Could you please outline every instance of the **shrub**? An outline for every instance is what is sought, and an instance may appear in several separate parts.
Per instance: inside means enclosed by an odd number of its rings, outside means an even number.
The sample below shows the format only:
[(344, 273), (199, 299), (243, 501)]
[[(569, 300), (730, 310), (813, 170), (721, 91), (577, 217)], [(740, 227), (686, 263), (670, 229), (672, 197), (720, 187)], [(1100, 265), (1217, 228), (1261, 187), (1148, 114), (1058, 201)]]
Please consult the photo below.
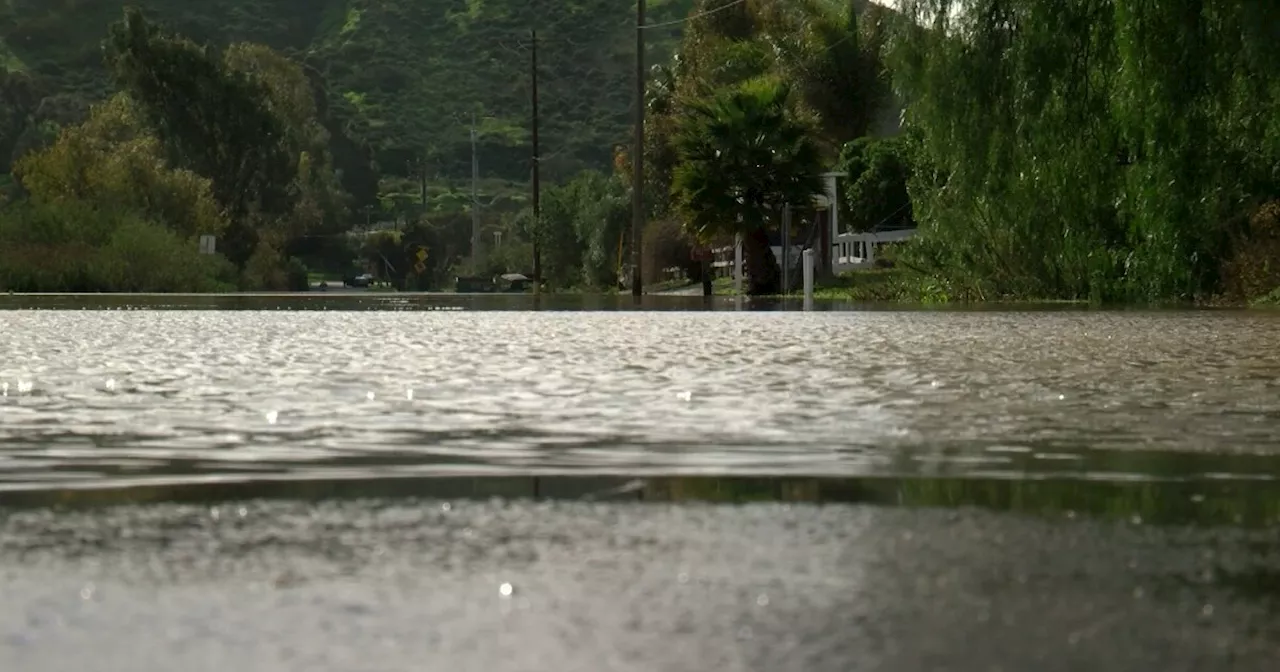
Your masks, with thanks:
[(35, 292), (63, 291), (68, 292), (193, 292), (226, 289), (233, 275), (223, 257), (199, 255), (196, 241), (183, 238), (160, 224), (116, 211), (96, 209), (78, 201), (39, 204), (23, 203), (0, 209), (0, 290)]

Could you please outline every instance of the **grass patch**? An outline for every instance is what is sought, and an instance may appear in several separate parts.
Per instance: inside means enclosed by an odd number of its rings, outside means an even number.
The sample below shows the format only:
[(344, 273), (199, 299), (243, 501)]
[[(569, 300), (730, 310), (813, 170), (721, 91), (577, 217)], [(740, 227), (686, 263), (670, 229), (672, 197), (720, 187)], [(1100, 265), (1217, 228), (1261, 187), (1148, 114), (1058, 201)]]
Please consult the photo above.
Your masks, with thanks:
[(650, 284), (644, 286), (644, 292), (652, 294), (682, 289), (695, 286), (701, 287), (701, 283), (697, 283), (682, 279), (675, 279), (671, 280), (666, 280)]
[[(946, 303), (952, 300), (936, 281), (905, 269), (895, 268), (883, 268), (848, 272), (832, 278), (815, 281), (814, 298), (820, 300), (831, 300), (865, 302), (926, 303)], [(718, 296), (736, 296), (733, 277), (722, 277), (713, 281), (713, 293)], [(803, 285), (792, 289), (789, 296), (798, 297), (803, 295)]]
[(341, 285), (343, 281), (341, 274), (314, 272), (307, 272), (308, 280), (309, 284), (314, 285), (323, 282), (333, 284), (335, 283)]
[[(736, 296), (734, 281), (733, 277), (721, 277), (713, 280), (713, 296)], [(743, 285), (746, 286), (746, 280), (744, 279)]]
[(924, 278), (907, 270), (895, 268), (871, 269), (849, 272), (824, 281), (814, 288), (814, 297), (818, 299), (828, 299), (873, 302), (946, 302), (946, 297), (934, 297), (933, 301), (926, 300), (927, 292), (923, 291)]

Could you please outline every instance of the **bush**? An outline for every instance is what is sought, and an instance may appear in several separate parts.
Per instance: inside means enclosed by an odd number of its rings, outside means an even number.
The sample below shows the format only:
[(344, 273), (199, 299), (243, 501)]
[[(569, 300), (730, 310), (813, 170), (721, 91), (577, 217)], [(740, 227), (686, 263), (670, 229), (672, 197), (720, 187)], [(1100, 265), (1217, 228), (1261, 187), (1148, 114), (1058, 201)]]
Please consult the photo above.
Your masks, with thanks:
[(286, 281), (286, 286), (289, 291), (310, 291), (310, 285), (309, 270), (303, 262), (295, 257), (289, 257), (284, 264), (284, 270)]
[(34, 292), (197, 292), (226, 289), (233, 272), (221, 256), (200, 256), (196, 241), (184, 239), (161, 225), (130, 215), (92, 208), (77, 201), (37, 205), (19, 204), (0, 210), (0, 290)]
[(226, 289), (227, 283), (219, 281), (218, 276), (233, 276), (233, 271), (224, 258), (199, 254), (195, 241), (184, 240), (171, 231), (157, 224), (131, 218), (126, 220), (113, 232), (110, 242), (96, 254), (97, 262), (95, 271), (104, 291), (143, 292), (202, 292)]

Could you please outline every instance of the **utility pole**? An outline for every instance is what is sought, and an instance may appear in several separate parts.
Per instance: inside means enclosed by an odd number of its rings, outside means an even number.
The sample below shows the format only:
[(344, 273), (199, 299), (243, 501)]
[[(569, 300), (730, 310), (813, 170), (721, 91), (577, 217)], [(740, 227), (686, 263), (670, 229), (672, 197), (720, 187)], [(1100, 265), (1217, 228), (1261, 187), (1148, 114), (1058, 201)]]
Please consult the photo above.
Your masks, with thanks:
[(421, 171), (421, 219), (425, 222), (428, 213), (427, 180), (426, 172), (427, 166), (427, 154), (424, 152), (420, 169)]
[(632, 230), (632, 296), (638, 298), (642, 295), (641, 261), (642, 257), (642, 233), (645, 218), (643, 189), (644, 183), (643, 160), (645, 104), (645, 36), (645, 0), (637, 0), (635, 72), (635, 110), (634, 133), (632, 152), (633, 191), (632, 198), (633, 215)]
[(477, 132), (475, 115), (473, 112), (470, 134), (472, 150), (472, 191), (471, 195), (472, 233), (471, 237), (473, 273), (478, 273), (481, 262), (480, 256), (481, 252), (479, 207), (478, 194), (479, 164), (477, 149)]
[(539, 139), (538, 46), (536, 29), (531, 29), (531, 85), (532, 107), (531, 119), (532, 131), (532, 205), (535, 224), (535, 234), (533, 238), (533, 272), (534, 294), (540, 292), (542, 276), (541, 269), (541, 239), (542, 228), (538, 222), (540, 215), (540, 148)]
[(789, 293), (790, 281), (791, 221), (791, 207), (789, 202), (783, 205), (781, 229), (782, 253), (781, 267), (782, 273), (781, 289), (784, 296)]

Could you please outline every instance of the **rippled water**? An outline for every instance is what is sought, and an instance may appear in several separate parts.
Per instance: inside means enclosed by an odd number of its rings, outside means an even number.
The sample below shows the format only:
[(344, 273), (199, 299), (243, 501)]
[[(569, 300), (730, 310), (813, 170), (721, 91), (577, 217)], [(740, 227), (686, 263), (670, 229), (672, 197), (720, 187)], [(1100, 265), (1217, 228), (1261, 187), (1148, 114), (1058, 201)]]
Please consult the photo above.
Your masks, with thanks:
[(1280, 315), (1242, 312), (1050, 312), (768, 311), (634, 312), (422, 310), (57, 310), (0, 310), (0, 487), (8, 489), (87, 483), (425, 474), (527, 474), (534, 473), (879, 475), (936, 474), (1002, 477), (1071, 476), (1099, 479), (1168, 478), (1269, 479), (1280, 472)]

